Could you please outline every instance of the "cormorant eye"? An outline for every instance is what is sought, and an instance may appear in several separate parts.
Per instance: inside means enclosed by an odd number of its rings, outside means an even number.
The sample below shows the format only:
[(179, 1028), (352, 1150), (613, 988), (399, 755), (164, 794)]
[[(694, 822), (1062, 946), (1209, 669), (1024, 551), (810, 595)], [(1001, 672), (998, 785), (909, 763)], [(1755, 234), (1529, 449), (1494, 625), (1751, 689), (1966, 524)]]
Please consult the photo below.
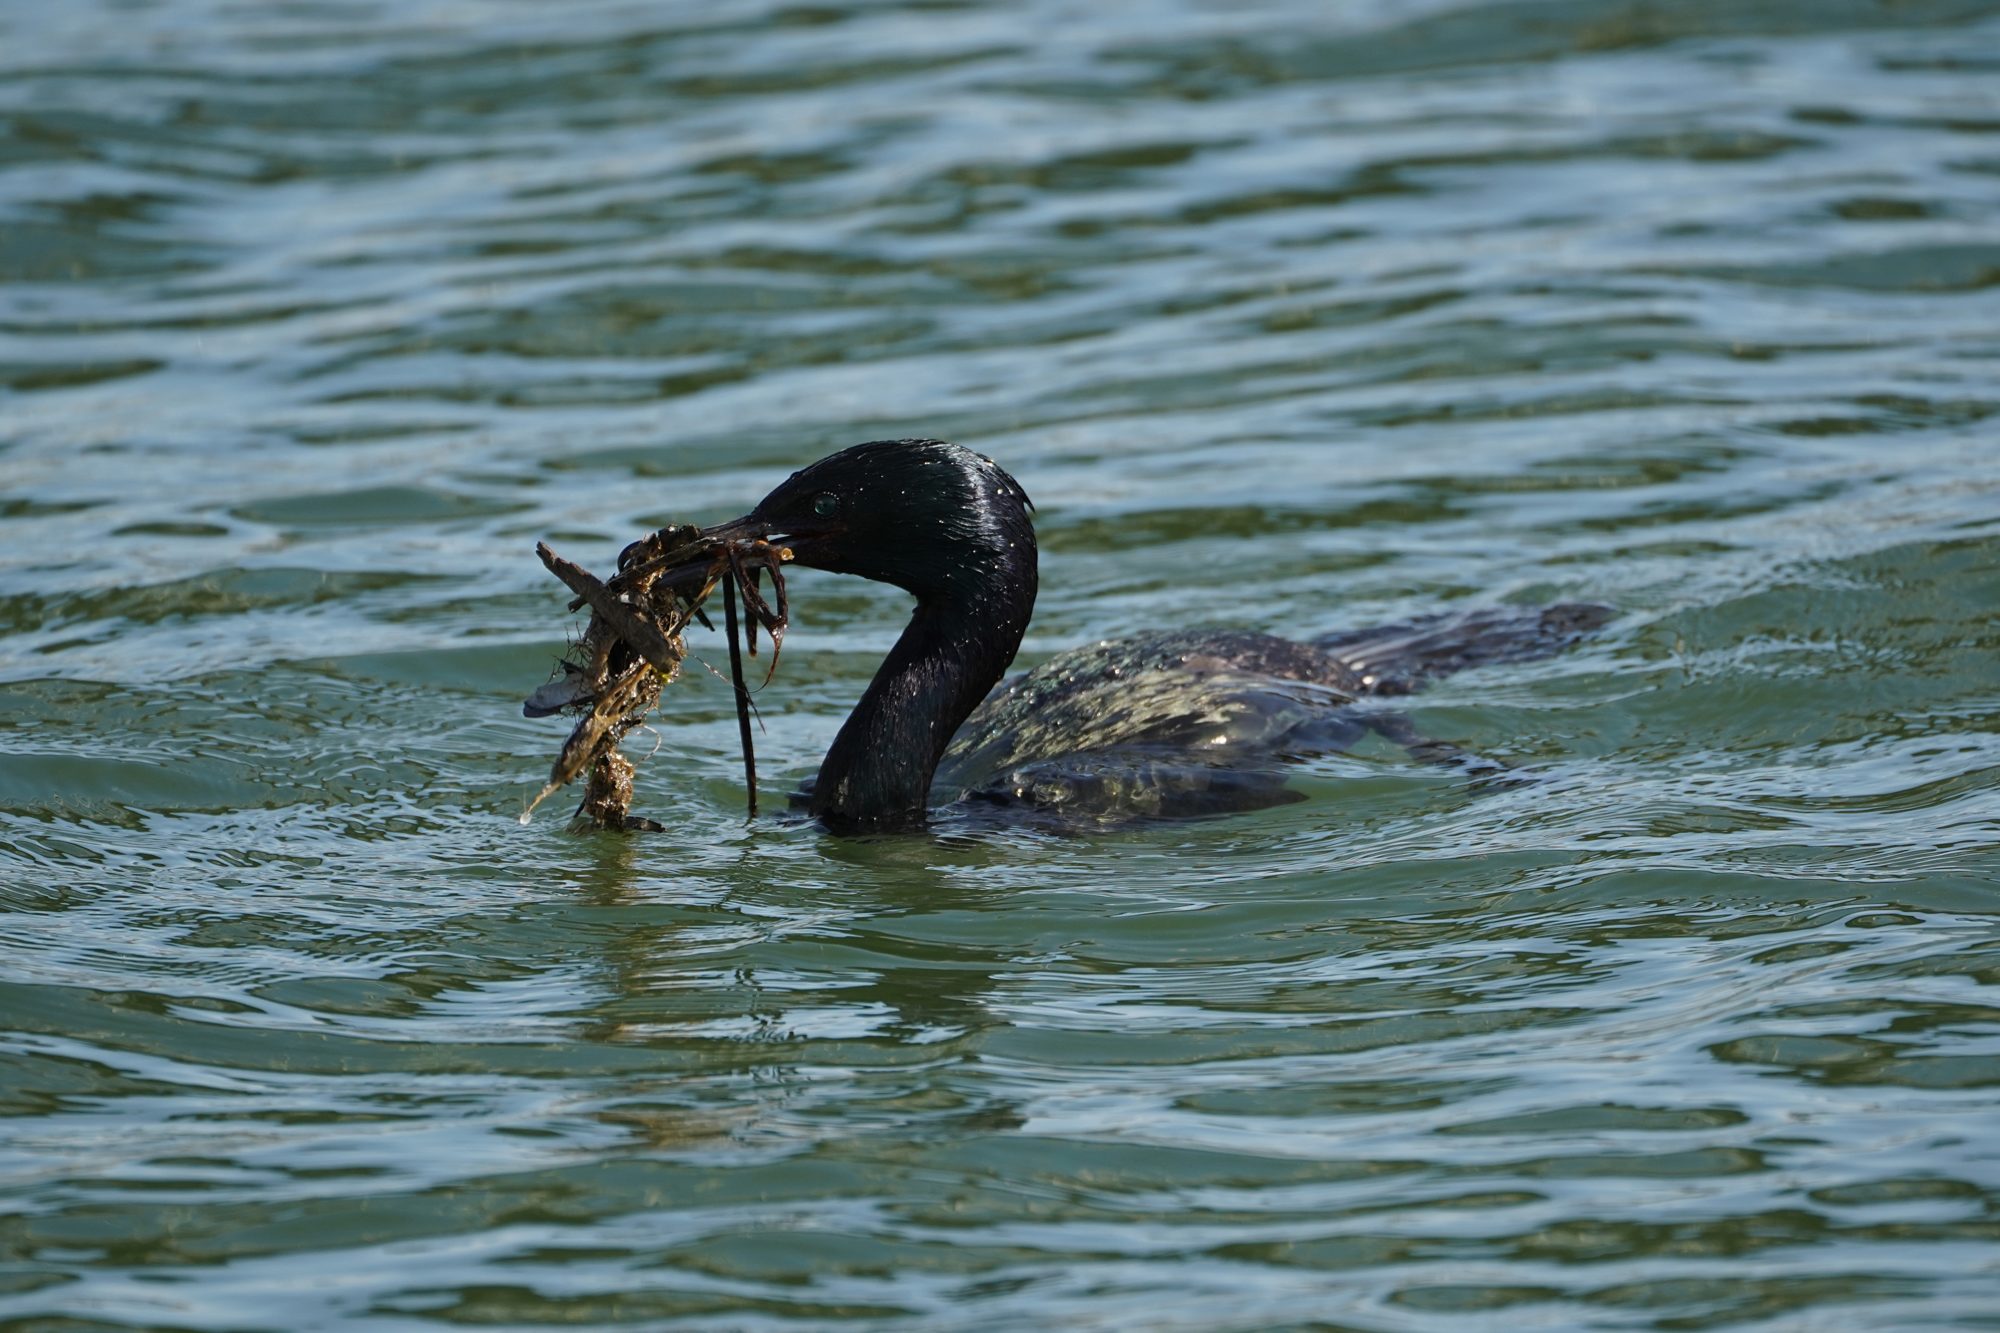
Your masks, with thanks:
[(820, 517), (831, 517), (839, 510), (839, 500), (837, 496), (831, 493), (820, 493), (813, 501), (813, 512)]

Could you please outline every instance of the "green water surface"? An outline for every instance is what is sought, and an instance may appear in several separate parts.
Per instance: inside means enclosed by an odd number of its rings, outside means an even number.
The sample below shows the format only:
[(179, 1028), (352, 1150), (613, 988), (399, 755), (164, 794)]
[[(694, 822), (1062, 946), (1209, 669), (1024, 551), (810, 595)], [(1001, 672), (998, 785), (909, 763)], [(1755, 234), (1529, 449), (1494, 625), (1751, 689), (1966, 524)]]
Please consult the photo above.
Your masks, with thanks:
[[(709, 1328), (1410, 1330), (2000, 1328), (2000, 6), (1968, 0), (1309, 0), (972, 3), (26, 0), (0, 6), (0, 1329)], [(1235, 818), (1069, 834), (943, 823), (931, 836), (842, 841), (784, 816), (745, 824), (728, 694), (696, 667), (631, 746), (658, 837), (565, 836), (560, 810), (516, 824), (565, 727), (519, 716), (570, 627), (537, 539), (599, 569), (649, 527), (739, 513), (789, 470), (845, 443), (900, 434), (954, 437), (1001, 460), (1037, 499), (1043, 591), (1023, 661), (1123, 631), (1210, 622), (1304, 635), (1495, 603), (1595, 600), (1619, 611), (1605, 633), (1552, 661), (1470, 671), (1407, 703), (1413, 724), (1530, 775), (1483, 792), (1378, 740), (1297, 767), (1298, 803)], [(768, 796), (809, 773), (907, 614), (893, 589), (801, 571), (782, 670), (761, 697)]]

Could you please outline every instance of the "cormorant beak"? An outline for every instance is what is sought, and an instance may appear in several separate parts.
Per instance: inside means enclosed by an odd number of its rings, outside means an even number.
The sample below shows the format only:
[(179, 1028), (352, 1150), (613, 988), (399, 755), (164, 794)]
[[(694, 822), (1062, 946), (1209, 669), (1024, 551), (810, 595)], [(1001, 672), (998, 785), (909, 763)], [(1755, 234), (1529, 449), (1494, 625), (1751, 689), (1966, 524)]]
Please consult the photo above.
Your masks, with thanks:
[(816, 526), (805, 529), (789, 526), (782, 528), (754, 512), (702, 530), (701, 539), (718, 547), (764, 543), (771, 546), (792, 548), (791, 560), (800, 565), (815, 566), (813, 547), (818, 539), (831, 534), (833, 528)]
[(753, 513), (702, 530), (701, 539), (717, 546), (723, 546), (773, 540), (772, 524), (760, 519)]
[(681, 585), (699, 586), (714, 568), (714, 555), (721, 549), (733, 546), (748, 546), (769, 539), (772, 526), (750, 514), (701, 530), (697, 540), (705, 553), (693, 560), (661, 570), (652, 577), (656, 585), (669, 587)]

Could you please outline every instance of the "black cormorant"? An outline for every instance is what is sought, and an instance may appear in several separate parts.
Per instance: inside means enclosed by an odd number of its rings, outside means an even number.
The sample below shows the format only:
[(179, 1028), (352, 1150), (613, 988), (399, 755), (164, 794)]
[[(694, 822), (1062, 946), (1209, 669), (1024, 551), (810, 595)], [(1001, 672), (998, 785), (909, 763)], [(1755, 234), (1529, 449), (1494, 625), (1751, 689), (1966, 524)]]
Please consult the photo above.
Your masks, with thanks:
[(1413, 743), (1407, 728), (1353, 705), (1362, 696), (1408, 693), (1429, 679), (1466, 666), (1546, 655), (1609, 619), (1607, 607), (1573, 604), (1537, 609), (1501, 609), (1301, 642), (1222, 628), (1151, 633), (1067, 651), (994, 689), (1016, 655), (1037, 592), (1037, 549), (1026, 491), (993, 460), (940, 440), (908, 439), (857, 444), (795, 472), (746, 515), (705, 532), (718, 541), (761, 539), (792, 547), (797, 564), (892, 583), (917, 599), (911, 621), (841, 729), (802, 801), (814, 816), (838, 831), (920, 826), (931, 807), (962, 800), (1033, 807), (1064, 815), (1183, 815), (1267, 806), (1297, 797), (1285, 791), (1280, 766), (1287, 757), (1339, 748), (1371, 728)]

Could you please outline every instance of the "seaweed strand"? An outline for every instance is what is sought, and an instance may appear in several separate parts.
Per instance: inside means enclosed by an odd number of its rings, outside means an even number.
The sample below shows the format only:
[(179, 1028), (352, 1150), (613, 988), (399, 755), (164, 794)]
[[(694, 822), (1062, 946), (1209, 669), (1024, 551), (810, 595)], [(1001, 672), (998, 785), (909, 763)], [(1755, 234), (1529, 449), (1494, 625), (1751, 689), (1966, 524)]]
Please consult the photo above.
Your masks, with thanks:
[(728, 639), (732, 684), (734, 692), (745, 775), (749, 818), (754, 818), (758, 812), (757, 786), (750, 714), (750, 697), (743, 676), (741, 651), (739, 647), (736, 590), (737, 578), (723, 579), (725, 630)]

